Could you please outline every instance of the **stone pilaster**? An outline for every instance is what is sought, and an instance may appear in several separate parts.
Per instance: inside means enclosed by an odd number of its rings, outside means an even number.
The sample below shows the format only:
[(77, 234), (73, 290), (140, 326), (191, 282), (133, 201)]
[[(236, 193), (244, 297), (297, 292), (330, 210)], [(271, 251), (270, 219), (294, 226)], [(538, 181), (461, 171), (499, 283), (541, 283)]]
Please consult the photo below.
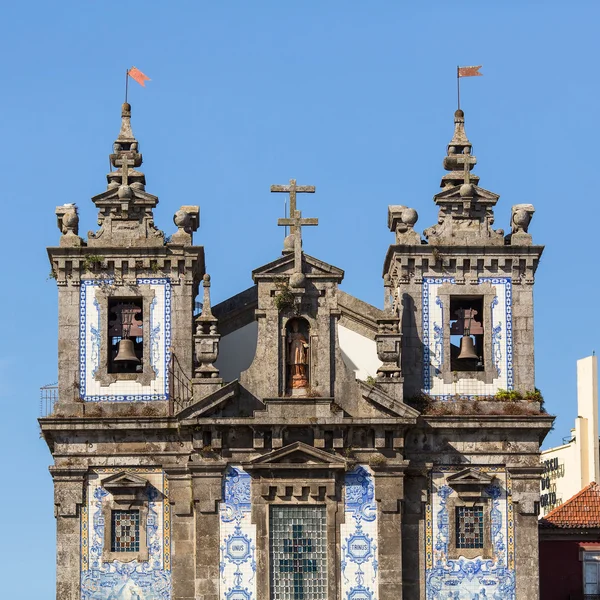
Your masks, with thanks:
[(219, 466), (212, 469), (193, 473), (193, 495), (195, 511), (195, 533), (196, 537), (195, 550), (195, 565), (196, 569), (195, 590), (195, 600), (219, 600), (219, 567), (220, 559), (219, 548), (220, 532), (219, 503), (221, 499), (223, 471), (224, 467)]
[(57, 547), (56, 562), (57, 566), (56, 595), (57, 600), (80, 600), (81, 543), (81, 509), (84, 499), (85, 476), (88, 470), (51, 467), (51, 472), (54, 482), (54, 497), (57, 538)]
[(378, 509), (378, 550), (379, 572), (379, 600), (402, 600), (403, 596), (402, 538), (402, 506), (404, 495), (404, 475), (403, 470), (394, 470), (390, 466), (389, 470), (375, 471), (375, 491)]
[(169, 481), (169, 502), (171, 506), (171, 525), (172, 531), (171, 562), (173, 589), (173, 600), (195, 600), (195, 564), (194, 560), (195, 544), (194, 517), (192, 494), (192, 482), (191, 475), (187, 473), (185, 468), (177, 469), (170, 468), (166, 470)]

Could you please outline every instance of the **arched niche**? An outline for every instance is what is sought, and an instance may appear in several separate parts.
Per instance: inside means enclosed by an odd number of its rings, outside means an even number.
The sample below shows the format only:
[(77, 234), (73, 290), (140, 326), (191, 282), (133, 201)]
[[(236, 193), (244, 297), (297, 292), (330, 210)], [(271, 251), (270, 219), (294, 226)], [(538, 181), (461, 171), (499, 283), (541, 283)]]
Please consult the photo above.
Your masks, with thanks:
[(294, 395), (302, 395), (308, 392), (310, 385), (310, 326), (308, 321), (301, 317), (295, 317), (288, 320), (285, 329), (286, 333), (285, 340), (285, 347), (286, 379), (285, 383), (286, 393)]

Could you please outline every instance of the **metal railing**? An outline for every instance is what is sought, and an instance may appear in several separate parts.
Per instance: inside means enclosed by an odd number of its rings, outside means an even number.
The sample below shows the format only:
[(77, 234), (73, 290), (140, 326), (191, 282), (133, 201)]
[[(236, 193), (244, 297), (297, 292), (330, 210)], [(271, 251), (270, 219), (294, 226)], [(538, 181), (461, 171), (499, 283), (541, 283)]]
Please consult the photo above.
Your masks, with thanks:
[(184, 371), (179, 362), (176, 356), (172, 353), (169, 369), (169, 396), (171, 403), (171, 413), (175, 413), (179, 412), (191, 404), (193, 397), (193, 392), (191, 380)]
[(55, 383), (45, 385), (40, 388), (40, 417), (46, 417), (51, 416), (54, 411), (54, 408), (58, 400), (58, 384)]

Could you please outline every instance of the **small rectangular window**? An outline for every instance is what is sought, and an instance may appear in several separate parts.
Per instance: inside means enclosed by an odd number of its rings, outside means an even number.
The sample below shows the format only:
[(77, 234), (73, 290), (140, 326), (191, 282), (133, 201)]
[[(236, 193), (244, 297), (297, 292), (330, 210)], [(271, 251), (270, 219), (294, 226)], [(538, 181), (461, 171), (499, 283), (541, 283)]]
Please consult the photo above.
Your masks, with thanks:
[(111, 552), (139, 552), (140, 546), (140, 514), (139, 510), (112, 510), (111, 515)]
[(460, 506), (456, 508), (456, 547), (465, 549), (484, 548), (484, 514), (482, 506), (476, 506), (470, 507)]

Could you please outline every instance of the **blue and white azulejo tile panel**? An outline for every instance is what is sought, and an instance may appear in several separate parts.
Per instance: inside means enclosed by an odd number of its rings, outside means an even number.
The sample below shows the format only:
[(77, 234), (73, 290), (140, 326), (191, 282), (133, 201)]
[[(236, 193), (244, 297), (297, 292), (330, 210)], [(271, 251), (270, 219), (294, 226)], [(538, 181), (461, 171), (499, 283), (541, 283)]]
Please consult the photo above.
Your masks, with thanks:
[[(93, 471), (88, 477), (85, 500), (82, 508), (81, 525), (81, 600), (115, 600), (119, 599), (144, 600), (170, 600), (172, 596), (171, 573), (171, 530), (170, 507), (168, 500), (168, 482), (163, 472), (157, 469), (131, 468), (112, 468)], [(148, 494), (146, 534), (148, 549), (148, 561), (140, 562), (136, 560), (125, 562), (115, 561), (103, 563), (102, 556), (106, 528), (102, 508), (103, 501), (109, 496), (109, 492), (102, 487), (101, 480), (112, 474), (123, 471), (129, 473), (135, 473), (149, 480)]]
[(101, 330), (100, 310), (104, 310), (96, 298), (100, 285), (111, 285), (113, 280), (82, 280), (80, 294), (80, 331), (79, 335), (80, 355), (80, 396), (85, 401), (136, 401), (167, 400), (169, 392), (169, 369), (171, 338), (171, 284), (169, 278), (137, 278), (137, 285), (148, 286), (154, 290), (155, 295), (150, 307), (150, 313), (144, 324), (150, 337), (150, 355), (148, 359), (156, 377), (147, 386), (135, 381), (117, 381), (105, 387), (95, 378), (100, 363), (101, 341), (108, 333)]
[(443, 337), (445, 329), (449, 328), (449, 323), (444, 323), (444, 305), (438, 294), (440, 286), (446, 283), (455, 283), (454, 278), (436, 278), (426, 277), (423, 281), (422, 320), (423, 354), (423, 391), (431, 396), (448, 399), (455, 395), (468, 396), (494, 395), (500, 389), (514, 389), (513, 371), (512, 302), (512, 278), (478, 278), (478, 284), (489, 283), (496, 289), (496, 295), (491, 305), (492, 332), (490, 337), (492, 346), (492, 361), (499, 374), (490, 384), (473, 379), (461, 378), (451, 383), (444, 383), (441, 373), (444, 365), (451, 358), (444, 355)]
[[(455, 513), (448, 507), (449, 501), (457, 493), (445, 482), (448, 475), (464, 470), (464, 466), (439, 468), (431, 473), (431, 486), (426, 512), (426, 600), (516, 600), (515, 577), (514, 510), (512, 500), (512, 487), (510, 476), (500, 467), (479, 467), (481, 471), (494, 477), (492, 484), (483, 492), (487, 500), (484, 510), (490, 522), (489, 530), (491, 537), (492, 557), (466, 558), (460, 555), (460, 550), (449, 554), (450, 527), (455, 527)], [(458, 558), (450, 558), (448, 554), (456, 556), (458, 552)]]
[(240, 467), (229, 466), (225, 473), (223, 483), (223, 496), (224, 500), (220, 505), (220, 600), (256, 600), (256, 526), (251, 523), (251, 476)]
[(378, 600), (378, 527), (373, 474), (369, 466), (359, 465), (345, 475), (345, 522), (341, 526), (341, 566), (342, 600)]

